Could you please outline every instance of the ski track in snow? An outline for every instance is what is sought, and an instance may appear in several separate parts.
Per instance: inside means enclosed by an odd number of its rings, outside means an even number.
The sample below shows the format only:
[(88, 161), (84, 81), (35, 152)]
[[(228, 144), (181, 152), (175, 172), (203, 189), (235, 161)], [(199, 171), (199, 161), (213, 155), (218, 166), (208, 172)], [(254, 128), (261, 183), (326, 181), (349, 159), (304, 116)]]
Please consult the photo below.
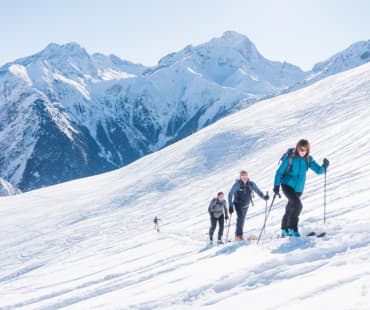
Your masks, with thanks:
[[(370, 64), (329, 78), (299, 91), (258, 103), (158, 152), (145, 157), (126, 167), (106, 174), (74, 181), (12, 197), (0, 197), (0, 309), (208, 309), (243, 308), (266, 309), (369, 309), (370, 251), (369, 209), (370, 153), (370, 111), (368, 103), (370, 96)], [(240, 169), (245, 168), (262, 191), (271, 190), (275, 171), (281, 154), (303, 136), (311, 140), (313, 157), (320, 163), (325, 156), (331, 161), (327, 177), (327, 225), (323, 224), (323, 177), (308, 173), (300, 225), (302, 233), (327, 231), (327, 237), (277, 238), (286, 199), (278, 199), (272, 209), (261, 245), (251, 241), (207, 247), (209, 220), (207, 210), (209, 201), (221, 189), (227, 194)], [(257, 235), (264, 219), (265, 203), (256, 196), (254, 207), (250, 207), (245, 224), (246, 235)], [(154, 232), (154, 216), (160, 217), (160, 233)], [(233, 237), (235, 226), (235, 214), (233, 214), (229, 237)]]

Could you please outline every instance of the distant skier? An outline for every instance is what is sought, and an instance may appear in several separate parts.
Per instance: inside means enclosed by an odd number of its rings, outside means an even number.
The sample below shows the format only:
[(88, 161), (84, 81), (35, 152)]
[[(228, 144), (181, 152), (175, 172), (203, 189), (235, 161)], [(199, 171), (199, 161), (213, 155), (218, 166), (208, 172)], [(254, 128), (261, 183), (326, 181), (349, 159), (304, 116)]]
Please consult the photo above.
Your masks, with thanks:
[(230, 191), (228, 196), (229, 210), (231, 215), (234, 211), (233, 205), (235, 205), (235, 209), (237, 214), (237, 222), (235, 236), (235, 240), (239, 241), (244, 240), (243, 235), (243, 230), (245, 219), (250, 204), (251, 202), (253, 206), (253, 192), (257, 193), (261, 198), (267, 201), (269, 198), (268, 194), (264, 195), (254, 182), (248, 179), (248, 173), (243, 170), (240, 173), (240, 179), (236, 180)]
[(160, 232), (159, 225), (159, 223), (160, 219), (156, 216), (153, 221), (155, 225), (154, 229), (158, 232)]
[(208, 211), (210, 215), (210, 219), (211, 225), (209, 232), (210, 243), (214, 242), (213, 241), (213, 235), (216, 228), (218, 222), (219, 226), (218, 233), (218, 239), (217, 243), (222, 245), (222, 238), (224, 227), (224, 219), (227, 220), (229, 219), (226, 204), (226, 202), (224, 198), (224, 193), (220, 191), (217, 195), (217, 197), (212, 199), (209, 206)]
[(295, 149), (290, 149), (283, 155), (281, 164), (277, 170), (274, 181), (274, 193), (279, 195), (280, 184), (285, 195), (288, 199), (284, 215), (282, 219), (281, 228), (282, 237), (291, 236), (300, 236), (298, 229), (299, 216), (302, 210), (302, 203), (300, 198), (303, 192), (308, 168), (309, 168), (318, 174), (323, 174), (329, 165), (329, 160), (325, 158), (321, 167), (310, 155), (310, 145), (308, 141), (302, 138), (296, 145)]

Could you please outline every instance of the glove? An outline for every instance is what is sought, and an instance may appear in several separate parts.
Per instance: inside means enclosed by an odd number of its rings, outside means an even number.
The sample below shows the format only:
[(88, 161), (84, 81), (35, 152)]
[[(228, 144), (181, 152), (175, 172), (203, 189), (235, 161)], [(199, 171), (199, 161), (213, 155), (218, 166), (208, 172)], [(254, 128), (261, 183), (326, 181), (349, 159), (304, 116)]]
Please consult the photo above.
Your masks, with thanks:
[(280, 195), (279, 191), (280, 189), (280, 185), (276, 185), (278, 186), (274, 186), (273, 191), (275, 194), (279, 196)]
[(328, 168), (329, 164), (329, 160), (326, 158), (324, 158), (322, 166), (323, 168), (324, 166), (325, 170)]
[(264, 196), (264, 200), (267, 201), (270, 199), (269, 194), (267, 194)]
[(225, 219), (226, 220), (230, 219), (229, 218), (226, 214)]
[(233, 207), (229, 207), (229, 212), (231, 215), (234, 211)]

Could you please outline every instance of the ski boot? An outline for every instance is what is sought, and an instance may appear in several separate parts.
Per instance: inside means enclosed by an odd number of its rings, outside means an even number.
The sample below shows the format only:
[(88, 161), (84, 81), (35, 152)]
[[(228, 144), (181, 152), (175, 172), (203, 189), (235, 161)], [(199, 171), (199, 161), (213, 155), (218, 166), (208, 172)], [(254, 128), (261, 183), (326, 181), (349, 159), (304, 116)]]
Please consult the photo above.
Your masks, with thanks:
[(290, 236), (296, 237), (300, 237), (301, 236), (299, 232), (298, 231), (298, 230), (293, 229), (289, 229), (289, 232)]
[(290, 235), (289, 231), (287, 230), (289, 229), (281, 229), (281, 237), (283, 238), (291, 236)]

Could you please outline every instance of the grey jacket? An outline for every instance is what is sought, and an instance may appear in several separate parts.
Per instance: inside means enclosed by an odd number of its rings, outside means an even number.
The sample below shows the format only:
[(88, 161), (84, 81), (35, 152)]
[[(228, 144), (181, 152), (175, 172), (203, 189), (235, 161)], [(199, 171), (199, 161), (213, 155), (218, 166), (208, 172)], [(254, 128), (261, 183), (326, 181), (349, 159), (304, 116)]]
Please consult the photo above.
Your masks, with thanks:
[(221, 216), (225, 215), (225, 217), (228, 217), (228, 212), (226, 206), (226, 201), (224, 200), (220, 201), (216, 198), (213, 198), (210, 203), (208, 210), (209, 213), (212, 217), (217, 218), (221, 217)]

